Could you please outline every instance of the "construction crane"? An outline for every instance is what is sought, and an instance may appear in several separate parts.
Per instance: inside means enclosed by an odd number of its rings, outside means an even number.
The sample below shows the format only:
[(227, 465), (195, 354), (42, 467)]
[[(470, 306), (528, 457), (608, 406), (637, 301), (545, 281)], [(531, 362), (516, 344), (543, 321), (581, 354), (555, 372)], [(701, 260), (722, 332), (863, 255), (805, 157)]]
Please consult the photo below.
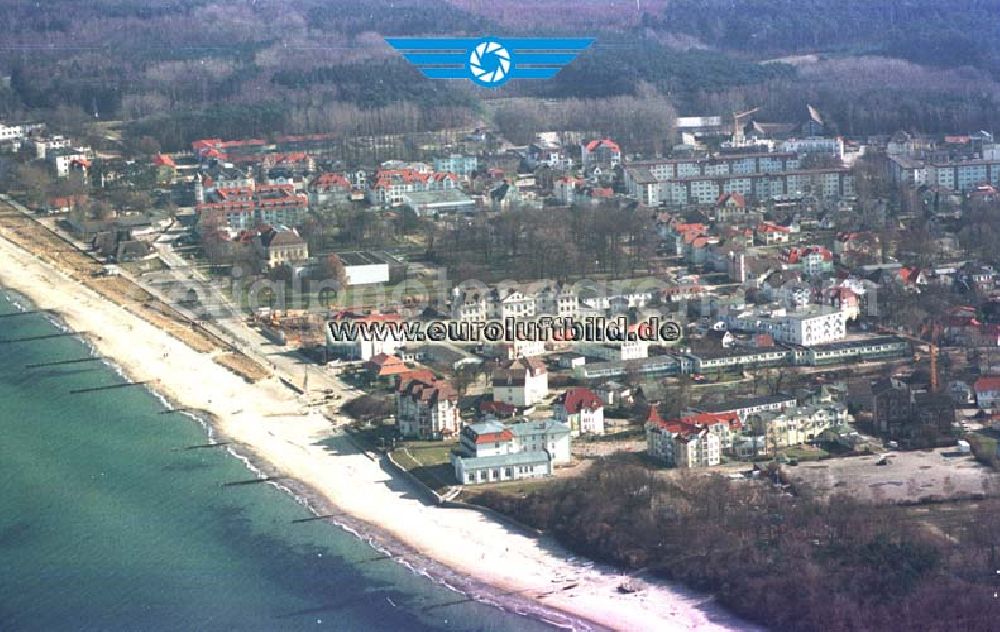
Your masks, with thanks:
[(932, 327), (931, 334), (931, 338), (929, 347), (930, 363), (930, 388), (932, 393), (937, 393), (939, 389), (938, 360), (939, 348), (939, 341), (942, 331), (942, 325), (936, 324)]
[(759, 106), (743, 112), (733, 112), (733, 133), (732, 138), (735, 145), (741, 144), (744, 140), (743, 128), (740, 123), (741, 120), (746, 117), (759, 111)]
[(939, 391), (938, 359), (939, 349), (939, 340), (943, 330), (940, 324), (935, 323), (931, 325), (926, 325), (923, 329), (923, 334), (929, 338), (928, 350), (929, 354), (930, 365), (929, 369), (930, 373), (930, 390), (933, 394)]

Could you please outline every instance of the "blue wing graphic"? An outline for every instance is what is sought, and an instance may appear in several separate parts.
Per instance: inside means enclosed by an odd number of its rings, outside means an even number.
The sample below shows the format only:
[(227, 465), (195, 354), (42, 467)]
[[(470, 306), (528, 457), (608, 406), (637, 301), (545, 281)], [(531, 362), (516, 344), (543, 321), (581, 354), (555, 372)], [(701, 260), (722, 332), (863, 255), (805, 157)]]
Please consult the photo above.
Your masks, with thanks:
[(593, 42), (594, 38), (502, 38), (489, 36), (477, 38), (386, 38), (386, 42), (401, 53), (406, 60), (418, 67), (425, 76), (436, 79), (469, 79), (483, 87), (497, 87), (511, 79), (547, 79), (553, 77), (566, 65), (570, 63)]

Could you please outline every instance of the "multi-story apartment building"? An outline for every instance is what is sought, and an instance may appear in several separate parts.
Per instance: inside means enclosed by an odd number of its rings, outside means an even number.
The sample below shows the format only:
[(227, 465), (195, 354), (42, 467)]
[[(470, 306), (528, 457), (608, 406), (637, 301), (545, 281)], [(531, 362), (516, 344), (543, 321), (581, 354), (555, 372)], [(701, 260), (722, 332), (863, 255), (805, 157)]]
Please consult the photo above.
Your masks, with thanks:
[(612, 140), (608, 139), (600, 139), (581, 143), (581, 159), (583, 171), (588, 172), (596, 167), (604, 170), (608, 170), (612, 169), (621, 163), (622, 156), (620, 146)]
[(436, 191), (457, 189), (459, 185), (458, 178), (454, 173), (444, 172), (433, 172), (429, 173), (410, 167), (394, 169), (381, 169), (377, 171), (374, 178), (368, 182), (367, 198), (371, 204), (381, 206), (399, 206), (405, 203), (406, 194), (425, 191)]
[(73, 141), (66, 137), (57, 135), (52, 137), (38, 136), (30, 139), (27, 144), (31, 145), (35, 152), (35, 158), (39, 160), (45, 160), (50, 152), (54, 150), (67, 149), (73, 145)]
[(39, 132), (45, 128), (44, 124), (36, 123), (8, 124), (0, 121), (0, 142), (5, 141), (9, 141), (22, 140), (32, 133)]
[(405, 437), (413, 437), (421, 439), (439, 439), (451, 436), (459, 431), (461, 424), (457, 393), (451, 384), (444, 380), (412, 378), (402, 377), (396, 392), (397, 414), (397, 422), (400, 433)]
[(352, 186), (350, 182), (344, 175), (337, 173), (323, 173), (313, 179), (308, 188), (310, 205), (319, 206), (346, 204), (352, 200)]
[(694, 412), (718, 414), (735, 413), (744, 424), (751, 415), (769, 412), (777, 412), (796, 407), (798, 402), (794, 396), (778, 394), (768, 396), (731, 400), (716, 404), (706, 404), (693, 407)]
[(764, 442), (768, 449), (781, 449), (797, 445), (802, 445), (815, 439), (825, 431), (849, 422), (850, 416), (845, 405), (838, 403), (822, 406), (799, 406), (781, 411), (764, 411), (750, 416), (747, 423), (750, 432), (755, 436), (764, 437)]
[(549, 316), (563, 318), (576, 317), (579, 313), (581, 303), (578, 295), (572, 288), (555, 282), (535, 290), (527, 289), (523, 292), (516, 289), (470, 289), (454, 288), (452, 295), (452, 315), (454, 319), (465, 322), (483, 322), (489, 320), (502, 320), (506, 318), (527, 319), (539, 316)]
[(503, 402), (521, 408), (529, 407), (543, 400), (548, 395), (548, 377), (547, 370), (543, 362), (534, 356), (527, 358), (519, 358), (506, 368), (497, 369), (493, 374), (492, 379), (494, 400)]
[(804, 248), (791, 248), (782, 252), (781, 257), (786, 269), (799, 269), (807, 276), (816, 276), (833, 272), (833, 253), (823, 246), (809, 246)]
[(793, 152), (799, 154), (815, 154), (831, 156), (841, 161), (844, 156), (844, 141), (840, 138), (826, 138), (818, 137), (816, 138), (792, 139), (782, 141), (779, 145), (780, 151), (789, 152)]
[(630, 163), (625, 170), (625, 182), (630, 194), (646, 206), (655, 206), (661, 203), (672, 206), (681, 206), (689, 204), (712, 204), (722, 195), (732, 193), (764, 199), (809, 195), (833, 198), (854, 195), (854, 179), (849, 170), (843, 167), (834, 167), (802, 170), (798, 153), (792, 152), (772, 152), (767, 153), (724, 155), (702, 158), (653, 160)]
[(775, 342), (805, 346), (811, 346), (835, 342), (843, 339), (846, 334), (845, 327), (846, 317), (844, 312), (825, 306), (815, 306), (807, 309), (792, 311), (784, 309), (756, 309), (733, 312), (725, 316), (724, 321), (729, 328), (757, 333), (770, 333)]
[(654, 405), (651, 409), (646, 423), (647, 449), (651, 457), (670, 467), (705, 467), (717, 465), (721, 462), (721, 441), (719, 436), (710, 430), (708, 426), (698, 423), (691, 418), (664, 421)]
[(1000, 159), (971, 159), (958, 161), (929, 161), (926, 165), (926, 184), (962, 192), (966, 192), (975, 189), (977, 185), (983, 184), (1000, 185)]
[(217, 188), (210, 194), (210, 200), (196, 205), (196, 211), (202, 216), (202, 220), (217, 221), (236, 231), (248, 230), (261, 225), (272, 225), (299, 226), (305, 221), (308, 211), (308, 197), (304, 194), (295, 192), (292, 184), (276, 185), (255, 184), (245, 188)]
[(435, 172), (448, 173), (452, 173), (462, 178), (467, 179), (478, 169), (478, 158), (475, 156), (470, 156), (459, 154), (452, 154), (446, 157), (433, 159), (433, 167)]
[(887, 158), (889, 175), (895, 184), (914, 186), (921, 186), (927, 183), (927, 170), (925, 162), (919, 159), (909, 157), (905, 155), (894, 155)]

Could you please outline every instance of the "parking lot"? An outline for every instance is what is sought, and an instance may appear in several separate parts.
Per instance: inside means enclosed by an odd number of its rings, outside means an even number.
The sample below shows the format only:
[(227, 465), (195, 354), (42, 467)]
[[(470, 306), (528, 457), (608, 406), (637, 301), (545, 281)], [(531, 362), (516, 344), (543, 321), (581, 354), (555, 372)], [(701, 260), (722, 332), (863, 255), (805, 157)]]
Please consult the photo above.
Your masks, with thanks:
[(875, 465), (881, 456), (847, 457), (817, 461), (784, 468), (795, 484), (806, 483), (823, 496), (841, 492), (863, 500), (883, 502), (915, 501), (969, 496), (986, 492), (990, 494), (1000, 493), (1000, 483), (996, 473), (976, 462), (971, 455), (959, 454), (954, 447), (923, 451), (886, 453), (888, 465)]

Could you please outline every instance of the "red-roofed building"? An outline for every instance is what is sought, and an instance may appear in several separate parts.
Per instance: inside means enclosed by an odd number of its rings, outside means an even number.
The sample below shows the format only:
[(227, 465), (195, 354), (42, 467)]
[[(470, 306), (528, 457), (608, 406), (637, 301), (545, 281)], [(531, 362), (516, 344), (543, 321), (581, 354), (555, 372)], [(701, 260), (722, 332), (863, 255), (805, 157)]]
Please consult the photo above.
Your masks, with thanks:
[(916, 267), (908, 267), (904, 266), (898, 270), (898, 277), (900, 281), (904, 286), (914, 287), (927, 284), (926, 276), (923, 271)]
[(573, 437), (583, 434), (604, 435), (604, 405), (599, 396), (587, 388), (578, 387), (569, 389), (557, 397), (553, 405), (554, 419), (569, 425)]
[(728, 425), (731, 420), (717, 415), (702, 415), (664, 421), (653, 404), (646, 422), (647, 442), (647, 449), (650, 456), (670, 467), (704, 467), (718, 465), (721, 461), (721, 439), (706, 423), (699, 423), (699, 419), (714, 426)]
[(351, 201), (353, 192), (351, 183), (344, 175), (337, 173), (322, 173), (311, 182), (308, 188), (310, 199), (310, 204), (314, 206), (322, 206), (344, 204)]
[(761, 222), (755, 229), (756, 240), (764, 245), (771, 245), (784, 243), (788, 243), (790, 236), (790, 228), (781, 226), (768, 222)]
[(374, 356), (364, 363), (363, 367), (373, 379), (383, 379), (392, 378), (405, 374), (409, 374), (411, 370), (407, 366), (398, 356), (381, 353)]
[(448, 190), (457, 189), (459, 185), (457, 175), (450, 173), (424, 173), (412, 168), (405, 167), (396, 169), (381, 169), (376, 172), (375, 176), (368, 184), (368, 199), (373, 205), (386, 206), (398, 206), (404, 203), (404, 196), (409, 193), (437, 190)]
[(47, 211), (50, 213), (68, 213), (84, 207), (87, 203), (89, 198), (86, 194), (77, 194), (77, 195), (54, 197), (47, 198)]
[(982, 376), (976, 380), (973, 386), (973, 390), (975, 391), (977, 404), (980, 409), (987, 410), (994, 410), (1000, 408), (1000, 376)]
[(461, 424), (457, 392), (449, 381), (436, 379), (428, 380), (417, 379), (409, 375), (404, 375), (401, 379), (396, 391), (397, 413), (397, 422), (401, 436), (425, 439), (440, 439), (452, 436), (459, 431)]
[(807, 276), (815, 276), (829, 273), (833, 271), (833, 254), (826, 248), (822, 246), (810, 246), (802, 248), (796, 247), (783, 250), (779, 256), (787, 269), (794, 267), (801, 270)]
[(482, 400), (479, 405), (479, 414), (481, 418), (490, 419), (490, 418), (499, 419), (506, 419), (514, 417), (517, 413), (517, 408), (510, 404), (494, 400)]
[(201, 214), (203, 224), (214, 223), (224, 225), (236, 231), (245, 230), (266, 224), (270, 225), (299, 226), (304, 222), (308, 211), (308, 198), (303, 194), (294, 192), (294, 187), (289, 184), (256, 184), (251, 187), (229, 188), (215, 188), (210, 201), (196, 205), (196, 211)]
[(743, 194), (736, 192), (722, 193), (716, 201), (715, 210), (716, 220), (720, 222), (728, 222), (738, 218), (744, 216), (749, 212), (749, 208)]
[(588, 172), (595, 167), (605, 171), (612, 169), (620, 164), (622, 159), (621, 150), (618, 144), (610, 139), (600, 139), (581, 143), (581, 155), (582, 165), (584, 172)]
[(840, 286), (833, 286), (822, 291), (822, 303), (840, 310), (845, 313), (846, 320), (853, 320), (859, 317), (860, 313), (860, 300), (856, 293), (848, 287)]

